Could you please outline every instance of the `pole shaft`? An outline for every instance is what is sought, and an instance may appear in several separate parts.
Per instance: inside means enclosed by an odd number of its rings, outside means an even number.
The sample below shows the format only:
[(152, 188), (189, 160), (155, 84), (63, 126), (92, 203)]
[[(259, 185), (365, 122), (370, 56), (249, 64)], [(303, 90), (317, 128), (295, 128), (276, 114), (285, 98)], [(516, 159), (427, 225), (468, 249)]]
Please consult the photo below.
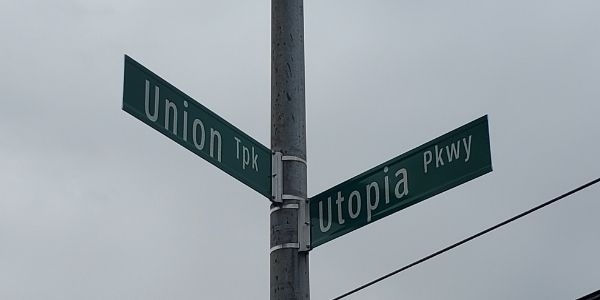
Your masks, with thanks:
[[(271, 55), (271, 150), (287, 156), (295, 156), (306, 160), (305, 85), (303, 0), (272, 0)], [(309, 267), (308, 252), (299, 252), (295, 247), (273, 250), (270, 255), (270, 300), (306, 299), (310, 299), (309, 282)], [(298, 242), (298, 209), (280, 209), (271, 212), (270, 236), (271, 248), (281, 245), (292, 245)], [(298, 161), (283, 161), (283, 194), (307, 198), (307, 180), (306, 165)], [(272, 208), (279, 205), (296, 204), (299, 200), (286, 200), (281, 204), (273, 203)]]

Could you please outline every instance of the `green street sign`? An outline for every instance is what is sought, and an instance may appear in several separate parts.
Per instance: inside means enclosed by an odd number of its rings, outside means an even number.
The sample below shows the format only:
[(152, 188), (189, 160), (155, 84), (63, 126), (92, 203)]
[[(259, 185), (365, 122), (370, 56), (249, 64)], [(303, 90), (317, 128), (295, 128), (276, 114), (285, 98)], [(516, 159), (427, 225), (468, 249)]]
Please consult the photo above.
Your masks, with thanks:
[(266, 197), (271, 198), (271, 151), (267, 148), (173, 86), (128, 56), (125, 56), (123, 101), (123, 110), (140, 120), (242, 182)]
[(492, 171), (488, 124), (488, 120), (486, 115), (410, 151), (390, 160), (311, 198), (310, 203), (311, 248), (313, 248), (428, 198)]

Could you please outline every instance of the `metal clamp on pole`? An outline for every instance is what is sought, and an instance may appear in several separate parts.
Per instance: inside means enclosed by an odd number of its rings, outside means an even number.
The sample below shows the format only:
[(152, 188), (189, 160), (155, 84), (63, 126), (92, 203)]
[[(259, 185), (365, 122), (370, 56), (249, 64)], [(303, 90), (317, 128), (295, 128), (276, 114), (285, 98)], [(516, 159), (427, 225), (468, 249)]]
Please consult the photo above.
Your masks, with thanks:
[(297, 161), (303, 163), (305, 165), (307, 165), (307, 161), (299, 157), (295, 156), (282, 156), (281, 159), (283, 161)]
[[(293, 195), (283, 194), (282, 197), (283, 200), (298, 200), (298, 241), (299, 246), (298, 251), (302, 252), (306, 252), (310, 250), (310, 214), (308, 202), (306, 198)], [(307, 163), (306, 160), (296, 156), (282, 156), (282, 161), (293, 161), (303, 163), (306, 167)]]
[(292, 248), (296, 249), (299, 248), (299, 244), (297, 243), (284, 243), (286, 244), (277, 245), (271, 248), (270, 251), (271, 252), (282, 249)]
[(288, 204), (284, 205), (274, 206), (270, 209), (270, 213), (272, 213), (281, 209), (298, 209), (299, 207), (299, 205), (297, 204)]
[(271, 208), (271, 213), (272, 213), (281, 209), (298, 209), (297, 217), (298, 215), (298, 243), (297, 243), (299, 251), (310, 251), (310, 224), (309, 209), (308, 200), (302, 197), (297, 196), (293, 195), (283, 194), (281, 198), (284, 200), (296, 200), (299, 202), (296, 204), (294, 203), (290, 204), (282, 205)]
[[(271, 201), (275, 203), (283, 203), (284, 200), (296, 200), (299, 204), (294, 204), (280, 205), (272, 208), (270, 213), (272, 213), (281, 209), (298, 209), (298, 243), (294, 243), (300, 252), (310, 251), (310, 224), (309, 207), (307, 198), (295, 195), (285, 194), (283, 192), (283, 161), (293, 161), (302, 163), (306, 165), (306, 161), (300, 157), (292, 156), (283, 156), (281, 152), (274, 152), (272, 155), (272, 197)], [(276, 247), (270, 251), (285, 248), (287, 247)]]
[(308, 199), (301, 198), (301, 201), (298, 202), (299, 206), (298, 215), (298, 235), (299, 249), (298, 251), (302, 252), (306, 252), (310, 250), (310, 212), (308, 203)]
[(282, 203), (283, 201), (282, 197), (283, 191), (283, 171), (282, 152), (273, 152), (272, 155), (272, 185), (271, 183), (272, 190), (272, 194), (271, 201), (277, 203)]

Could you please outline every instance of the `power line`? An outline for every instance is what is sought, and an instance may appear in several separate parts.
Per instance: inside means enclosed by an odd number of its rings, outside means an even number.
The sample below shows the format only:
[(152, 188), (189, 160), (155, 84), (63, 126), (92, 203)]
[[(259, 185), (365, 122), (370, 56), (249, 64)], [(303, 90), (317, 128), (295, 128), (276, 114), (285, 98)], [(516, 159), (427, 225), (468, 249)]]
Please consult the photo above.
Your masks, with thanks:
[(342, 295), (335, 298), (332, 300), (339, 300), (366, 288), (399, 273), (437, 256), (483, 235), (523, 217), (549, 205), (571, 195), (600, 182), (600, 178), (598, 178), (581, 186), (544, 203), (520, 214), (482, 231), (445, 248), (401, 268), (369, 282)]

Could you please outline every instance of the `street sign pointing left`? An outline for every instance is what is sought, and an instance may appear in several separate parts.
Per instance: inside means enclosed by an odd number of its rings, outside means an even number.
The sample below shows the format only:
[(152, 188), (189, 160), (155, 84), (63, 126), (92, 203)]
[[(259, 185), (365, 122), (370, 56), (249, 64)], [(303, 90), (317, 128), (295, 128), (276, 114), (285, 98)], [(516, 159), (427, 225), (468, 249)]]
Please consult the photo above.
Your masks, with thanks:
[(271, 151), (267, 148), (173, 86), (131, 58), (126, 55), (125, 60), (123, 100), (123, 110), (140, 120), (242, 182), (266, 197), (271, 198)]

